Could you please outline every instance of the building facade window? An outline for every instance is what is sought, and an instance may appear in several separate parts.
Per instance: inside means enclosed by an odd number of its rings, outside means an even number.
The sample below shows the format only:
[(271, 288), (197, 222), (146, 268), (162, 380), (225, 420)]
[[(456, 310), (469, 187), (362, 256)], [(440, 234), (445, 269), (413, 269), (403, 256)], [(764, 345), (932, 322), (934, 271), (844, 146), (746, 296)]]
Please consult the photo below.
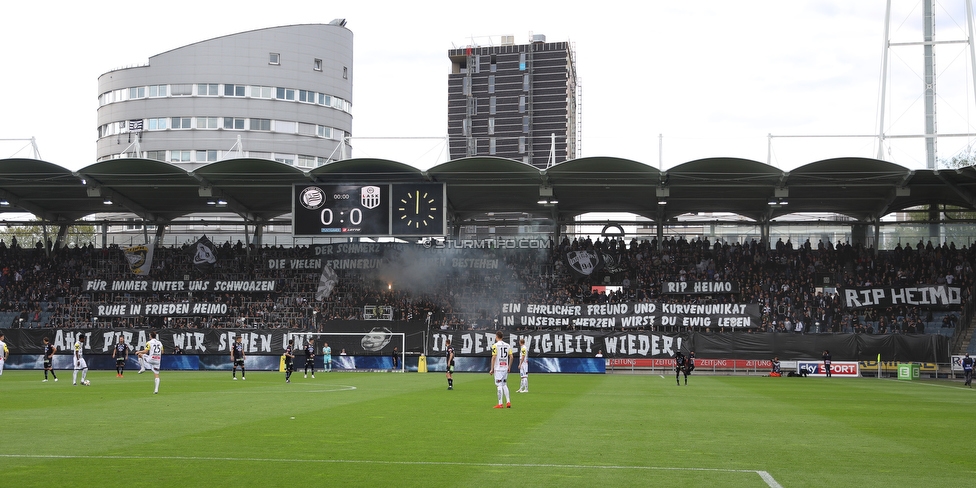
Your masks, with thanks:
[(269, 64), (274, 65), (280, 65), (280, 54), (278, 53), (269, 53)]
[(174, 84), (170, 86), (170, 94), (173, 96), (193, 96), (193, 84)]
[(463, 120), (462, 125), (462, 135), (466, 137), (471, 135), (471, 120), (467, 118)]
[(523, 91), (529, 91), (529, 84), (530, 86), (529, 79), (529, 74), (527, 73), (523, 75)]
[(129, 90), (129, 99), (138, 99), (146, 97), (146, 87), (130, 87)]
[(192, 150), (171, 150), (170, 153), (170, 162), (190, 162)]
[(488, 80), (488, 93), (495, 93), (495, 75), (489, 75)]
[(495, 132), (495, 118), (493, 117), (489, 117), (488, 120), (488, 134), (493, 135)]
[(245, 127), (245, 119), (243, 118), (224, 117), (223, 128), (233, 130), (243, 130)]
[(523, 116), (522, 123), (522, 132), (524, 133), (528, 133), (529, 131), (529, 117), (527, 116)]
[(148, 159), (160, 161), (166, 161), (166, 150), (158, 150), (156, 151), (146, 151), (146, 158)]
[(316, 92), (305, 90), (299, 90), (299, 102), (316, 103)]
[(251, 86), (250, 89), (252, 98), (272, 99), (272, 88), (265, 86)]
[(497, 112), (497, 99), (494, 95), (489, 98), (489, 114), (494, 116)]
[(167, 127), (167, 118), (151, 118), (147, 120), (147, 130), (165, 130)]
[(196, 129), (219, 129), (218, 121), (217, 117), (196, 117)]
[(274, 120), (274, 131), (277, 132), (294, 134), (297, 133), (297, 123), (293, 121), (288, 121)]
[(348, 67), (343, 67), (342, 75), (343, 79), (348, 79)]
[(331, 139), (332, 137), (332, 128), (325, 126), (317, 126), (317, 135), (324, 138)]
[(267, 119), (251, 118), (250, 121), (250, 130), (257, 131), (271, 131), (271, 119)]
[(495, 155), (496, 153), (496, 140), (494, 137), (490, 137), (492, 138), (489, 138), (489, 155)]
[(524, 95), (520, 95), (519, 97), (518, 112), (521, 113), (525, 113), (526, 109), (526, 96)]
[(188, 129), (192, 128), (191, 121), (191, 117), (171, 117), (171, 129)]
[(217, 161), (217, 150), (196, 150), (196, 161), (204, 162), (203, 161), (209, 162), (213, 162)]
[(312, 168), (316, 167), (316, 157), (314, 156), (302, 155), (298, 155), (297, 160), (297, 166), (305, 168)]
[(526, 137), (524, 136), (519, 136), (518, 141), (518, 152), (521, 153), (525, 153), (526, 151)]
[(519, 58), (519, 70), (524, 72), (527, 68), (526, 55), (526, 53), (520, 53)]
[(296, 90), (287, 88), (277, 87), (276, 90), (276, 98), (280, 100), (290, 100), (295, 101)]
[(320, 59), (314, 59), (313, 64), (313, 70), (318, 71), (322, 71), (322, 60)]
[(246, 94), (245, 87), (244, 85), (224, 84), (224, 96), (231, 97), (244, 97)]
[(166, 97), (168, 90), (168, 85), (152, 85), (148, 87), (149, 89), (149, 97)]
[(316, 136), (316, 125), (314, 124), (303, 123), (299, 122), (298, 125), (298, 134), (305, 136)]
[(219, 94), (218, 84), (197, 84), (197, 96), (218, 96)]

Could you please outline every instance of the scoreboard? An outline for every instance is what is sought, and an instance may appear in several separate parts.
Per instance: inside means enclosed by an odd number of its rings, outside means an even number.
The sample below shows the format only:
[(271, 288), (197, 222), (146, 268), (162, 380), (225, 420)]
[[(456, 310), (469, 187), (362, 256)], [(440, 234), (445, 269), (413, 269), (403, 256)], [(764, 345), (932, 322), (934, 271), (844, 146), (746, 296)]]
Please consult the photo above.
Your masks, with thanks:
[(293, 188), (293, 235), (305, 237), (314, 236), (441, 236), (446, 235), (446, 186), (442, 183), (404, 183), (344, 184), (296, 184)]

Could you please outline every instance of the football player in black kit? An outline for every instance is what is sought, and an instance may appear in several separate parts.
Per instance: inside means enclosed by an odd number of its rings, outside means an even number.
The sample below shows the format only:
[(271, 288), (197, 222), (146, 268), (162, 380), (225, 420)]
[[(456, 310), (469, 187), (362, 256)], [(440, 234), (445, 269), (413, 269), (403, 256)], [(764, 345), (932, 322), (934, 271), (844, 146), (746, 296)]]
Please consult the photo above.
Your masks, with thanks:
[[(675, 361), (676, 383), (680, 387), (680, 377), (681, 373), (685, 371), (686, 359), (684, 355), (679, 350), (674, 357)], [(685, 372), (686, 378), (687, 382), (687, 372)]]
[(314, 340), (310, 339), (307, 344), (304, 348), (305, 360), (305, 371), (304, 376), (306, 379), (311, 368), (311, 373), (313, 380), (315, 377), (314, 372), (314, 361), (315, 351)]
[(239, 366), (241, 368), (242, 376), (242, 380), (246, 380), (245, 375), (245, 362), (246, 356), (245, 354), (241, 336), (237, 336), (231, 347), (231, 354), (233, 366), (232, 375), (233, 379), (236, 380), (236, 371)]
[(831, 377), (831, 363), (832, 357), (828, 350), (824, 350), (822, 355), (822, 359), (824, 366), (824, 370), (826, 377)]
[(43, 356), (44, 374), (45, 378), (43, 382), (48, 382), (48, 372), (50, 372), (53, 377), (55, 382), (59, 381), (52, 367), (53, 357), (57, 350), (56, 346), (52, 344), (51, 345), (48, 337), (43, 337), (44, 351)]
[(448, 390), (453, 390), (453, 378), (452, 374), (454, 370), (454, 366), (455, 354), (454, 349), (451, 344), (451, 340), (447, 338), (446, 343), (446, 375), (448, 383)]
[(684, 382), (687, 386), (688, 377), (693, 371), (695, 368), (695, 352), (691, 351), (687, 357), (685, 366), (683, 371), (684, 373)]
[(290, 383), (290, 377), (294, 369), (294, 340), (289, 340), (283, 355), (285, 360), (286, 383)]
[(118, 342), (113, 350), (113, 356), (116, 360), (117, 377), (121, 378), (123, 375), (125, 363), (128, 357), (129, 347), (124, 341), (124, 339), (120, 334)]

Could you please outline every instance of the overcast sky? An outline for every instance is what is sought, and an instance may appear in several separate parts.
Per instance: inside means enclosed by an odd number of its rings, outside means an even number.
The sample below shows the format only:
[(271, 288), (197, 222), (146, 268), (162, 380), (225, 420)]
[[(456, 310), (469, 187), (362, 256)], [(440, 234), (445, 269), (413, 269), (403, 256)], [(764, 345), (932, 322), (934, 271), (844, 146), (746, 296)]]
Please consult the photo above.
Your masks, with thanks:
[[(179, 1), (118, 3), (52, 2), (42, 0), (5, 5), (0, 23), (0, 43), (8, 54), (0, 82), (0, 139), (36, 137), (42, 159), (74, 170), (95, 162), (97, 76), (115, 68), (146, 63), (150, 56), (194, 42), (237, 32), (280, 25), (327, 22), (344, 17), (354, 35), (353, 137), (353, 156), (387, 158), (425, 169), (446, 160), (448, 49), (469, 44), (489, 45), (500, 35), (512, 35), (522, 44), (533, 34), (544, 34), (549, 41), (573, 41), (582, 89), (582, 156), (615, 156), (666, 168), (703, 157), (728, 156), (767, 162), (787, 170), (806, 163), (838, 156), (876, 157), (879, 143), (871, 138), (796, 138), (800, 135), (868, 135), (877, 133), (885, 14), (884, 0), (624, 2), (620, 1), (444, 2), (321, 2), (280, 0), (269, 4)], [(937, 45), (939, 133), (974, 133), (974, 94), (969, 54), (965, 44)], [(890, 134), (922, 134), (922, 48), (902, 47), (891, 49), (886, 131)], [(921, 9), (918, 1), (894, 0), (890, 35), (896, 42), (921, 41)], [(965, 3), (955, 0), (936, 3), (937, 40), (963, 39), (966, 34)], [(885, 147), (886, 159), (913, 168), (924, 168), (924, 147), (919, 139), (894, 139)], [(947, 158), (968, 147), (973, 137), (939, 138), (939, 156)], [(28, 142), (0, 142), (0, 157), (31, 157)]]

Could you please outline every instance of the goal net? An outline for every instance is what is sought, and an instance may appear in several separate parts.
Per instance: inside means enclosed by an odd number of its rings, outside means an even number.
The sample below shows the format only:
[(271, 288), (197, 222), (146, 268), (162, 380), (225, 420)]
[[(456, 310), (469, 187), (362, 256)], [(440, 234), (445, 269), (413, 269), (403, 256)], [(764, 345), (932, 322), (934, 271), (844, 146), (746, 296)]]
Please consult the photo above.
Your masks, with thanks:
[(293, 333), (289, 335), (295, 340), (295, 347), (298, 352), (310, 341), (314, 341), (316, 355), (322, 359), (325, 371), (330, 368), (325, 363), (325, 347), (331, 348), (331, 370), (336, 371), (404, 371), (405, 347), (406, 334), (401, 332), (392, 332), (387, 329), (378, 327), (368, 332)]

